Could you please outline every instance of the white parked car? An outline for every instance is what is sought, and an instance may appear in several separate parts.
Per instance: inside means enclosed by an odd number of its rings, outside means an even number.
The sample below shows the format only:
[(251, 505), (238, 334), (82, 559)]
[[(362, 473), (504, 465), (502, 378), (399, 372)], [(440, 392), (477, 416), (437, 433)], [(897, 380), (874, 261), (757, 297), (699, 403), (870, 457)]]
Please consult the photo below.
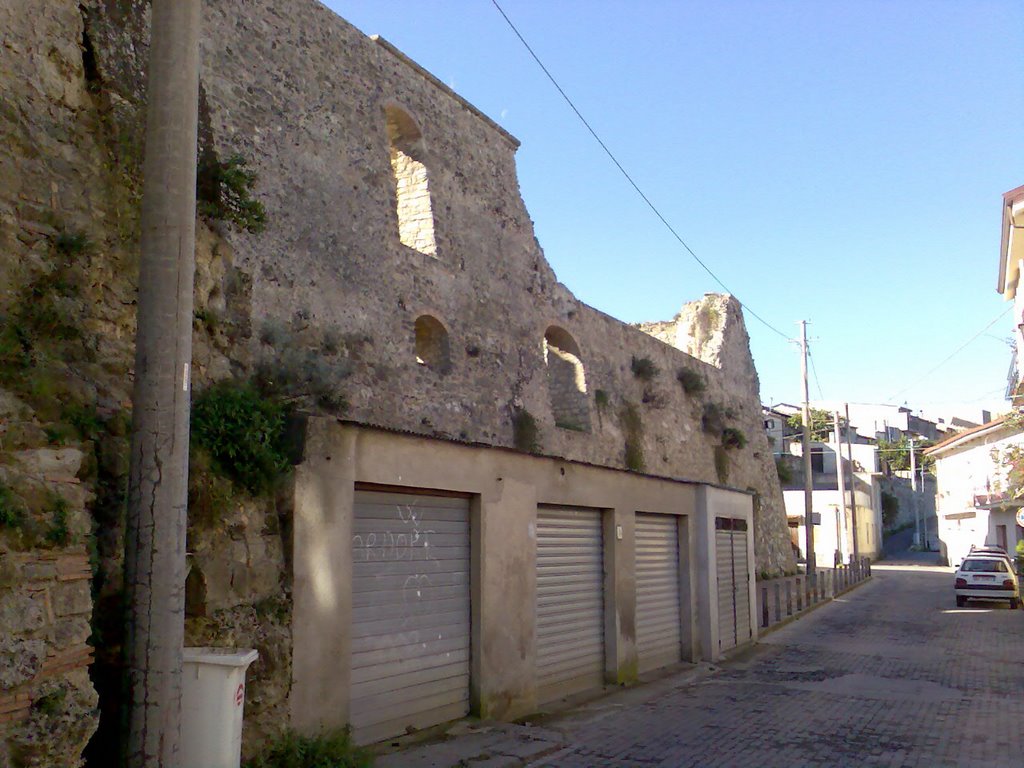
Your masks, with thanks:
[(965, 606), (968, 599), (1008, 600), (1011, 608), (1018, 608), (1020, 604), (1019, 582), (1007, 557), (991, 554), (972, 553), (963, 560), (955, 575), (955, 583), (956, 603), (959, 608)]

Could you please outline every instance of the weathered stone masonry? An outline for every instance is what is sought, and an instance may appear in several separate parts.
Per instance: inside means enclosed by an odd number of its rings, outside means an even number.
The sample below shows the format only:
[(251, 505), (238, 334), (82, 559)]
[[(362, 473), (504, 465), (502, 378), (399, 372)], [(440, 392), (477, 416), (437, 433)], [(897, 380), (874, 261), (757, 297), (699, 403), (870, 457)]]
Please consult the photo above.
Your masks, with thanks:
[[(515, 139), (385, 42), (370, 39), (312, 0), (211, 0), (203, 5), (201, 148), (225, 157), (240, 153), (260, 175), (256, 191), (268, 212), (268, 229), (256, 236), (217, 225), (197, 231), (197, 268), (194, 385), (284, 366), (314, 366), (333, 396), (347, 400), (347, 421), (472, 446), (515, 447), (517, 415), (530, 414), (537, 426), (536, 451), (542, 456), (659, 478), (725, 486), (755, 493), (756, 568), (773, 573), (793, 567), (782, 504), (761, 423), (757, 386), (739, 306), (728, 297), (709, 297), (685, 309), (662, 341), (586, 306), (558, 283), (537, 242), (515, 178)], [(74, 398), (110, 419), (128, 406), (134, 325), (134, 222), (138, 178), (131, 161), (141, 148), (148, 6), (143, 0), (36, 0), (0, 9), (0, 312), (11, 313), (24, 286), (53, 270), (53, 244), (62, 232), (84, 232), (92, 245), (71, 267), (83, 292), (69, 302), (82, 324), (81, 359), (57, 360), (49, 370)], [(34, 717), (52, 726), (64, 716), (85, 739), (95, 725), (95, 699), (85, 673), (83, 545), (96, 541), (100, 614), (116, 603), (119, 531), (116, 515), (97, 516), (93, 468), (84, 468), (79, 483), (64, 482), (75, 539), (67, 550), (23, 551), (4, 541), (0, 565), (14, 580), (0, 579), (0, 607), (26, 598), (58, 607), (38, 625), (32, 612), (3, 612), (16, 666), (35, 674), (0, 685), (6, 739)], [(204, 611), (188, 620), (189, 641), (258, 646), (262, 657), (251, 673), (246, 716), (246, 750), (287, 717), (291, 666), (291, 576), (290, 501), (279, 499), (275, 509), (242, 505), (211, 526), (190, 530), (194, 588)], [(3, 413), (12, 414), (0, 452), (51, 450), (47, 430), (57, 417), (11, 396)], [(46, 680), (70, 685), (66, 708), (54, 718), (23, 707), (51, 691)], [(66, 438), (68, 446), (98, 457), (102, 472), (119, 477), (118, 452), (88, 439)], [(749, 439), (746, 448), (724, 450), (719, 429), (705, 423), (709, 405)], [(676, 379), (681, 368), (696, 372), (706, 385), (700, 394), (686, 394)], [(20, 488), (38, 474), (38, 466), (20, 464), (3, 477)], [(632, 360), (648, 361), (653, 376), (635, 376)], [(47, 764), (73, 764), (78, 758), (71, 754)]]

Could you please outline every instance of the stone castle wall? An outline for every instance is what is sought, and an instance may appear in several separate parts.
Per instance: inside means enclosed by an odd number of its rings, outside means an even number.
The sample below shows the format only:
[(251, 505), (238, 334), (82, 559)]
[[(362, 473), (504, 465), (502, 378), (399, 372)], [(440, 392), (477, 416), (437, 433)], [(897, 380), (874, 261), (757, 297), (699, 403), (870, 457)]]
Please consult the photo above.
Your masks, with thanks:
[[(517, 184), (514, 138), (384, 42), (370, 39), (312, 0), (212, 0), (204, 3), (200, 120), (201, 151), (245, 158), (260, 176), (254, 192), (268, 210), (266, 231), (255, 235), (214, 222), (198, 227), (194, 387), (230, 376), (298, 376), (314, 400), (353, 421), (476, 444), (523, 448), (516, 426), (529, 413), (538, 427), (532, 449), (544, 455), (757, 492), (757, 568), (774, 573), (792, 567), (782, 505), (761, 426), (756, 380), (738, 305), (726, 297), (712, 298), (720, 323), (706, 313), (697, 330), (710, 339), (691, 349), (682, 318), (661, 325), (677, 334), (661, 340), (586, 306), (557, 281), (537, 242)], [(61, 582), (62, 563), (91, 547), (94, 607), (83, 592), (73, 611), (39, 627), (12, 611), (4, 631), (48, 646), (18, 644), (12, 655), (45, 676), (0, 681), (0, 735), (13, 745), (24, 731), (54, 679), (77, 691), (57, 713), (74, 721), (86, 738), (95, 726), (95, 705), (77, 638), (52, 628), (93, 613), (93, 626), (116, 625), (122, 528), (120, 497), (131, 381), (148, 4), (142, 0), (33, 0), (0, 6), (0, 391), (5, 409), (0, 468), (16, 453), (28, 462), (0, 477), (35, 521), (52, 513), (28, 488), (47, 465), (38, 451), (69, 449), (83, 456), (75, 490), (65, 489), (75, 536), (66, 548), (32, 544), (18, 528), (0, 526), (0, 568), (16, 578), (0, 581), (0, 602), (84, 588), (84, 577)], [(237, 508), (214, 525), (189, 531), (203, 611), (189, 618), (189, 641), (251, 645), (261, 650), (246, 723), (262, 732), (281, 719), (289, 677), (289, 595), (287, 504)], [(676, 376), (685, 369), (702, 378), (704, 390), (687, 395)], [(722, 446), (723, 425), (746, 435), (745, 447)], [(114, 665), (113, 641), (94, 655)], [(10, 336), (16, 324), (36, 335)], [(77, 756), (45, 763), (74, 765)]]
[[(580, 302), (555, 277), (538, 244), (519, 192), (515, 168), (516, 140), (386, 43), (371, 39), (310, 0), (225, 0), (205, 5), (202, 82), (210, 134), (220, 156), (243, 154), (259, 172), (258, 195), (269, 211), (269, 225), (262, 235), (228, 232), (235, 266), (251, 278), (252, 335), (240, 360), (282, 355), (260, 330), (271, 327), (292, 329), (291, 339), (314, 346), (330, 331), (344, 340), (346, 419), (407, 431), (499, 446), (515, 446), (514, 415), (524, 408), (538, 424), (540, 453), (606, 466), (627, 467), (627, 455), (642, 456), (642, 471), (657, 475), (757, 489), (761, 496), (763, 517), (785, 522), (772, 471), (761, 477), (764, 467), (757, 386), (739, 307), (725, 313), (715, 332), (744, 343), (717, 343), (717, 358), (705, 360), (681, 343), (663, 343)], [(428, 175), (434, 244), (417, 249), (403, 243), (400, 208), (411, 204), (396, 183), (394, 157), (413, 146)], [(750, 443), (715, 462), (721, 434), (701, 429), (703, 409), (710, 401), (731, 415)], [(435, 318), (447, 333), (448, 363), (440, 368), (417, 360), (417, 318)], [(100, 74), (130, 95), (138, 86), (118, 69), (129, 46), (117, 37), (97, 47)], [(565, 354), (545, 354), (545, 337), (552, 329), (575, 344), (583, 374), (567, 375)], [(675, 378), (682, 367), (694, 370), (708, 383), (703, 396), (688, 396)], [(793, 564), (788, 554), (770, 546), (759, 555), (759, 568), (776, 571)], [(633, 360), (649, 360), (658, 373), (643, 379), (632, 371)], [(106, 61), (103, 50), (119, 53), (116, 61)]]

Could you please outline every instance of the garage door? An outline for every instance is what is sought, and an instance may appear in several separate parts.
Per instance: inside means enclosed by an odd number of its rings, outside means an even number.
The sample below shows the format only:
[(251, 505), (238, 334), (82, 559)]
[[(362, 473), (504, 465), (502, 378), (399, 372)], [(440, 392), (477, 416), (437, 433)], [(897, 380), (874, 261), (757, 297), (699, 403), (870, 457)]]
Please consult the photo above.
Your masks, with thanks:
[(678, 662), (681, 658), (679, 540), (676, 516), (638, 513), (635, 517), (636, 633), (640, 672)]
[(603, 546), (601, 514), (598, 510), (544, 507), (537, 510), (537, 572), (536, 665), (538, 701), (542, 703), (570, 694), (602, 685), (604, 676), (604, 651)]
[(751, 628), (747, 541), (747, 524), (745, 520), (719, 517), (716, 521), (716, 550), (719, 624), (719, 651), (725, 651), (751, 639)]
[(410, 727), (417, 729), (464, 716), (469, 710), (470, 611), (468, 499), (356, 491), (353, 535), (351, 719), (355, 741), (365, 744), (404, 732)]

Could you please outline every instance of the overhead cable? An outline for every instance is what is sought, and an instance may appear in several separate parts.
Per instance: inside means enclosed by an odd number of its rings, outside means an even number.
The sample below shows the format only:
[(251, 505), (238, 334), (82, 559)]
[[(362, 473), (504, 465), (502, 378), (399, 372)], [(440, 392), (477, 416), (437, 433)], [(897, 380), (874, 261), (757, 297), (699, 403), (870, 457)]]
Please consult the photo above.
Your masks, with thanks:
[(965, 342), (936, 365), (916, 380), (911, 384), (890, 397), (886, 402), (891, 403), (898, 397), (914, 387), (941, 367), (947, 362), (968, 346), (975, 341), (1013, 309), (1013, 305), (1011, 305)]
[(724, 290), (735, 297), (749, 314), (769, 329), (788, 341), (788, 336), (767, 321), (739, 299), (693, 250), (683, 239), (639, 186), (576, 106), (496, 0), (490, 0), (508, 25), (559, 93), (609, 158), (644, 202), (674, 237), (709, 276)]

